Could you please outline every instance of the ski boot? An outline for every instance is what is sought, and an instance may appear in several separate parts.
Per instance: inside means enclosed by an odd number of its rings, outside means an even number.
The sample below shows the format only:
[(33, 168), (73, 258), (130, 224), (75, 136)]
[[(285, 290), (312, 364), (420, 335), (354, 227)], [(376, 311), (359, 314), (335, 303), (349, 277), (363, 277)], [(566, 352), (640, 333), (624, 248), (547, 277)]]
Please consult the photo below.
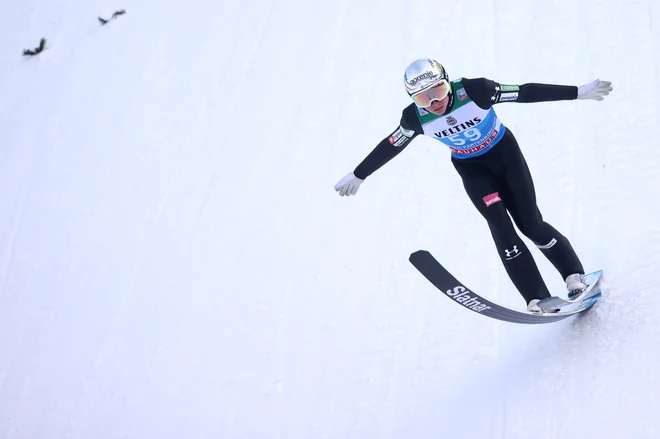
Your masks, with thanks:
[(567, 277), (565, 281), (568, 292), (568, 296), (569, 300), (573, 299), (580, 295), (586, 290), (588, 286), (586, 282), (585, 275), (577, 273), (571, 275)]
[(527, 309), (528, 311), (536, 313), (556, 313), (560, 311), (558, 308), (554, 309), (548, 309), (544, 310), (538, 306), (538, 302), (540, 302), (540, 299), (532, 299), (528, 304)]

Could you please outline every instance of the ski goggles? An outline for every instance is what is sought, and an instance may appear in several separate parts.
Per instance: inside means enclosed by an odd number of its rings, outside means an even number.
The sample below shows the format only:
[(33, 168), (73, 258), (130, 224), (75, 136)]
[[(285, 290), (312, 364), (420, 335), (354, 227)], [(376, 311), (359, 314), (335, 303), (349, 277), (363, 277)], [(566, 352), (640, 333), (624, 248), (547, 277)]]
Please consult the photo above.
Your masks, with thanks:
[(421, 108), (429, 107), (435, 99), (439, 101), (445, 98), (449, 94), (451, 87), (447, 80), (441, 80), (441, 82), (429, 88), (415, 94), (411, 96), (416, 105)]

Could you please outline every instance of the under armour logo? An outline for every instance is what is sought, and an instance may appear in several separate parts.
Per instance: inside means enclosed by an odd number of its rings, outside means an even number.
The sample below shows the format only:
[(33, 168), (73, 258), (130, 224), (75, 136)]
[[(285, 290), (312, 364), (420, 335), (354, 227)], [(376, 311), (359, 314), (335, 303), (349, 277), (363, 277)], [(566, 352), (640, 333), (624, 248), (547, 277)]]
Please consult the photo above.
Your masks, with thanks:
[(491, 98), (492, 101), (496, 101), (497, 97), (497, 95), (500, 91), (500, 86), (498, 85), (496, 85), (495, 88), (496, 93)]
[(505, 250), (506, 255), (506, 259), (509, 260), (513, 259), (521, 254), (519, 250), (517, 249), (517, 245), (514, 245), (512, 250), (506, 249)]

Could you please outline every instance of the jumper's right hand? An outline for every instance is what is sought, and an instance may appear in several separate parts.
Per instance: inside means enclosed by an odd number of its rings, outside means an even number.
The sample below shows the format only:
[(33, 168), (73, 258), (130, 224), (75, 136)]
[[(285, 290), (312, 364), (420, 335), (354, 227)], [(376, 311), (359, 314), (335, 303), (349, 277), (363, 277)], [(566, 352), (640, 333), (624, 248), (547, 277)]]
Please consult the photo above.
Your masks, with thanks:
[(334, 187), (336, 191), (338, 191), (340, 196), (349, 196), (354, 195), (358, 192), (359, 187), (364, 180), (357, 178), (353, 173), (349, 173), (340, 180)]

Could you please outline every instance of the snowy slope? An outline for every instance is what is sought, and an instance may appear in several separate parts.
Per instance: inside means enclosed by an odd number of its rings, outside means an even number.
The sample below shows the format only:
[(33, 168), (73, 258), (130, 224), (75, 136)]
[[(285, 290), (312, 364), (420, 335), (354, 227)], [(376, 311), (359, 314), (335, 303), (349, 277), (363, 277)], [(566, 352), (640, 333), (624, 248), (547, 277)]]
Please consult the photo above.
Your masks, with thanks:
[[(5, 7), (0, 32), (0, 438), (428, 438), (645, 438), (660, 435), (654, 416), (658, 413), (660, 324), (657, 320), (660, 234), (658, 125), (660, 7), (652, 1), (457, 2), (307, 2), (301, 1), (209, 2), (24, 0)], [(541, 327), (506, 324), (471, 313), (441, 295), (406, 261), (411, 251), (427, 248), (465, 284), (504, 305), (524, 306), (502, 268), (484, 222), (467, 199), (445, 149), (423, 137), (366, 181), (355, 198), (339, 198), (331, 187), (394, 129), (408, 100), (401, 84), (402, 70), (411, 59), (423, 56), (440, 58), (452, 77), (486, 77), (506, 83), (541, 82), (580, 85), (597, 78), (612, 80), (615, 90), (605, 101), (500, 105), (496, 111), (518, 137), (534, 176), (544, 218), (570, 238), (588, 270), (605, 269), (606, 295), (588, 315)], [(562, 280), (537, 250), (533, 252), (551, 289), (561, 292)], [(33, 59), (21, 58), (21, 49), (36, 46), (43, 35), (50, 48)], [(100, 28), (97, 19), (124, 7), (128, 13)]]

